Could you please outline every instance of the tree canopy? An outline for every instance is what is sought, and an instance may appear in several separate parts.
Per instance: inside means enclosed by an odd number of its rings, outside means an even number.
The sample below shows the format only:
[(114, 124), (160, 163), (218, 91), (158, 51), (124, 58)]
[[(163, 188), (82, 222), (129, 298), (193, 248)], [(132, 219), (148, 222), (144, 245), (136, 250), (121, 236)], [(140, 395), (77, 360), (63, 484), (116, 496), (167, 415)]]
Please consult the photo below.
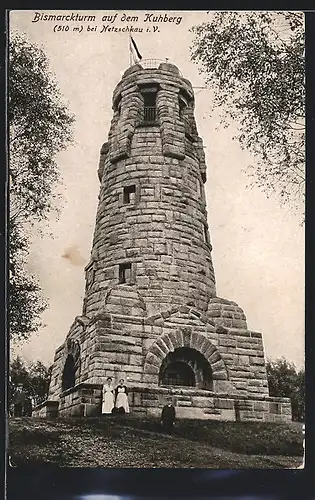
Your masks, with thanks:
[(297, 370), (294, 364), (289, 362), (284, 358), (280, 358), (276, 360), (268, 360), (266, 365), (270, 396), (283, 397), (291, 398), (292, 414), (293, 420), (303, 421), (305, 418), (305, 370)]
[(10, 336), (14, 339), (26, 339), (39, 325), (39, 316), (46, 306), (46, 302), (42, 295), (40, 286), (36, 278), (28, 272), (26, 266), (30, 240), (29, 228), (42, 220), (47, 220), (56, 206), (56, 186), (60, 179), (57, 157), (58, 153), (69, 146), (72, 140), (72, 126), (74, 119), (63, 102), (56, 80), (49, 68), (49, 62), (43, 50), (35, 44), (30, 42), (18, 33), (12, 33), (9, 42), (8, 93), (9, 157), (10, 194), (9, 247), (10, 269), (9, 300)]
[(248, 167), (247, 172), (251, 175), (252, 183), (257, 185), (268, 194), (275, 192), (281, 201), (296, 207), (304, 204), (305, 174), (305, 126), (304, 23), (303, 12), (215, 12), (210, 21), (192, 28), (194, 38), (191, 48), (192, 60), (197, 63), (208, 87), (214, 90), (214, 98), (212, 104), (213, 109), (219, 108), (221, 113), (221, 123), (226, 126), (233, 121), (238, 125), (238, 132), (235, 137), (240, 141), (241, 147), (248, 149), (255, 156), (255, 164)]
[(18, 386), (22, 386), (25, 394), (33, 399), (35, 405), (43, 401), (47, 398), (51, 374), (51, 367), (47, 367), (39, 360), (33, 362), (27, 363), (20, 357), (18, 356), (11, 361), (9, 372), (9, 404), (11, 403)]

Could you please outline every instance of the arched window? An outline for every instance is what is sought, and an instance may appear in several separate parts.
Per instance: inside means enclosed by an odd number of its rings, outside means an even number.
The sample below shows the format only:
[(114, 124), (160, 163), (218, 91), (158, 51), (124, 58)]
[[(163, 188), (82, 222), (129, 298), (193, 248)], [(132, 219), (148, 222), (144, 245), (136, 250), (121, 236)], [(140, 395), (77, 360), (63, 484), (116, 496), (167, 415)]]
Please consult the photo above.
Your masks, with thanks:
[(213, 380), (211, 366), (204, 356), (198, 351), (192, 348), (184, 347), (180, 347), (168, 353), (161, 365), (159, 376), (159, 384), (162, 385), (196, 387), (200, 389), (204, 389), (213, 390)]
[(68, 354), (64, 367), (62, 377), (62, 390), (64, 391), (74, 386), (75, 384), (75, 363), (74, 358), (72, 354)]

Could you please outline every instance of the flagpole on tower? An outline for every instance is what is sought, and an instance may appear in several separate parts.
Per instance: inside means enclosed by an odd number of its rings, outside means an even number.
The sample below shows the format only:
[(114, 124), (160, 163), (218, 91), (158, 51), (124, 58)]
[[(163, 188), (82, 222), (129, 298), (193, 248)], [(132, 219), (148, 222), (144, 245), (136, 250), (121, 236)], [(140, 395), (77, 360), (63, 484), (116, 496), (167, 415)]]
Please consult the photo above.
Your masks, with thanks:
[(129, 64), (131, 68), (132, 65), (132, 57), (131, 42), (131, 37), (130, 32), (128, 36), (129, 38)]
[[(142, 56), (139, 50), (135, 41), (131, 35), (130, 36), (130, 59), (131, 65), (134, 64), (135, 64), (142, 60)], [(133, 59), (133, 64), (132, 62)]]

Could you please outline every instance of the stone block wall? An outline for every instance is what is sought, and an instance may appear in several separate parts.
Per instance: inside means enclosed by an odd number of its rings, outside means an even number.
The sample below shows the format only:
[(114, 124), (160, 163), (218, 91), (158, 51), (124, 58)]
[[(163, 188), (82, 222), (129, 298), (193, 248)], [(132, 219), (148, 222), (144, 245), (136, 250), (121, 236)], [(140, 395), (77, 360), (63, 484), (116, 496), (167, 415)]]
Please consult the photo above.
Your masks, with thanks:
[[(101, 411), (101, 385), (110, 375), (115, 385), (122, 377), (130, 391), (130, 403), (133, 411), (157, 414), (172, 393), (164, 376), (169, 365), (186, 363), (196, 386), (183, 390), (176, 388), (178, 415), (189, 418), (201, 418), (284, 421), (290, 418), (290, 405), (288, 401), (269, 398), (262, 334), (248, 330), (245, 313), (235, 302), (217, 297), (205, 197), (206, 166), (202, 139), (198, 135), (194, 114), (194, 99), (192, 86), (172, 64), (161, 64), (159, 68), (147, 70), (137, 64), (126, 71), (113, 93), (113, 116), (107, 142), (101, 148), (98, 174), (101, 185), (90, 261), (86, 267), (86, 286), (82, 314), (76, 318), (62, 346), (56, 351), (48, 400), (59, 401), (59, 415), (88, 416)], [(65, 389), (62, 379), (68, 359), (73, 369), (70, 387)]]
[[(86, 293), (83, 314), (91, 316), (101, 309), (104, 292), (119, 282), (119, 265), (132, 264), (132, 277), (150, 313), (163, 309), (167, 303), (190, 303), (205, 311), (210, 297), (215, 296), (215, 280), (211, 256), (211, 246), (204, 192), (204, 155), (201, 140), (198, 136), (193, 114), (194, 102), (192, 87), (179, 73), (176, 67), (166, 64), (155, 70), (144, 70), (137, 66), (127, 71), (114, 91), (113, 102), (114, 115), (107, 143), (102, 147), (99, 174), (101, 185), (91, 261), (86, 270)], [(156, 89), (156, 123), (144, 127), (142, 89)], [(124, 190), (134, 185), (135, 194), (130, 203), (124, 203)], [(187, 106), (185, 120), (180, 116), (179, 95), (183, 95)], [(185, 124), (189, 120), (191, 133), (185, 139)], [(124, 137), (128, 137), (128, 148), (126, 144)]]
[(98, 384), (89, 384), (81, 383), (61, 393), (59, 404), (59, 416), (75, 417), (96, 416), (101, 414), (102, 389), (102, 385)]
[[(198, 161), (187, 156), (184, 163), (172, 158), (164, 158), (160, 150), (161, 142), (158, 128), (138, 128), (133, 136), (131, 157), (113, 166), (107, 163), (104, 171), (93, 248), (96, 265), (88, 270), (93, 275), (90, 280), (87, 275), (87, 284), (84, 314), (92, 315), (102, 308), (106, 289), (115, 286), (119, 281), (119, 264), (132, 263), (133, 279), (149, 311), (156, 312), (170, 303), (185, 303), (189, 301), (204, 310), (207, 306), (209, 298), (215, 293), (214, 274), (211, 257), (211, 245), (207, 223), (202, 180), (197, 176)], [(124, 187), (135, 184), (136, 196), (133, 203), (124, 205), (122, 201)], [(133, 153), (139, 151), (142, 141), (146, 141), (145, 147), (146, 151), (140, 158)], [(148, 151), (147, 145), (151, 140), (152, 146)], [(152, 156), (155, 146), (156, 152)]]
[[(82, 346), (80, 356), (80, 371), (75, 384), (82, 382), (102, 384), (109, 375), (117, 382), (122, 377), (131, 387), (156, 387), (160, 385), (159, 377), (161, 366), (165, 357), (176, 349), (186, 347), (197, 351), (202, 354), (211, 368), (214, 390), (218, 392), (224, 391), (241, 396), (269, 395), (263, 347), (261, 334), (243, 329), (216, 326), (214, 318), (193, 308), (186, 306), (172, 307), (152, 316), (146, 315), (144, 305), (132, 286), (118, 285), (108, 296), (102, 313), (87, 322), (84, 329), (73, 329), (76, 341)], [(63, 349), (57, 351), (50, 391), (50, 399), (62, 393), (60, 371), (67, 352), (68, 338)], [(121, 299), (128, 297), (128, 292), (130, 299), (127, 306)]]
[(271, 398), (268, 396), (240, 399), (236, 396), (223, 393), (211, 394), (207, 391), (197, 390), (193, 392), (189, 389), (169, 389), (163, 388), (149, 389), (135, 388), (129, 394), (130, 406), (133, 412), (142, 415), (151, 415), (156, 417), (160, 417), (163, 406), (173, 401), (175, 403), (176, 417), (180, 418), (210, 420), (241, 421), (287, 422), (291, 421), (291, 406), (289, 398)]

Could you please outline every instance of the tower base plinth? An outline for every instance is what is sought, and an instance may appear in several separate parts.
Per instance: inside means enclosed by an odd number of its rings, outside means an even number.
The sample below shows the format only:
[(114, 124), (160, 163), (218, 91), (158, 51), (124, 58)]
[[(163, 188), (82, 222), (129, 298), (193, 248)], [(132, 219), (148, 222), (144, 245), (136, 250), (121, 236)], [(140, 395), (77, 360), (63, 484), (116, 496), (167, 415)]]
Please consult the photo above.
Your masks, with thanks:
[[(253, 421), (276, 422), (290, 422), (292, 419), (290, 399), (269, 396), (242, 398), (201, 389), (172, 387), (134, 387), (129, 389), (128, 394), (130, 412), (137, 415), (159, 417), (164, 405), (173, 402), (176, 410), (176, 418), (229, 421)], [(82, 383), (68, 390), (61, 394), (59, 403), (55, 401), (46, 401), (34, 409), (33, 415), (40, 417), (58, 416), (63, 417), (94, 417), (101, 414), (101, 403), (102, 385)], [(50, 412), (53, 407), (53, 416)]]

